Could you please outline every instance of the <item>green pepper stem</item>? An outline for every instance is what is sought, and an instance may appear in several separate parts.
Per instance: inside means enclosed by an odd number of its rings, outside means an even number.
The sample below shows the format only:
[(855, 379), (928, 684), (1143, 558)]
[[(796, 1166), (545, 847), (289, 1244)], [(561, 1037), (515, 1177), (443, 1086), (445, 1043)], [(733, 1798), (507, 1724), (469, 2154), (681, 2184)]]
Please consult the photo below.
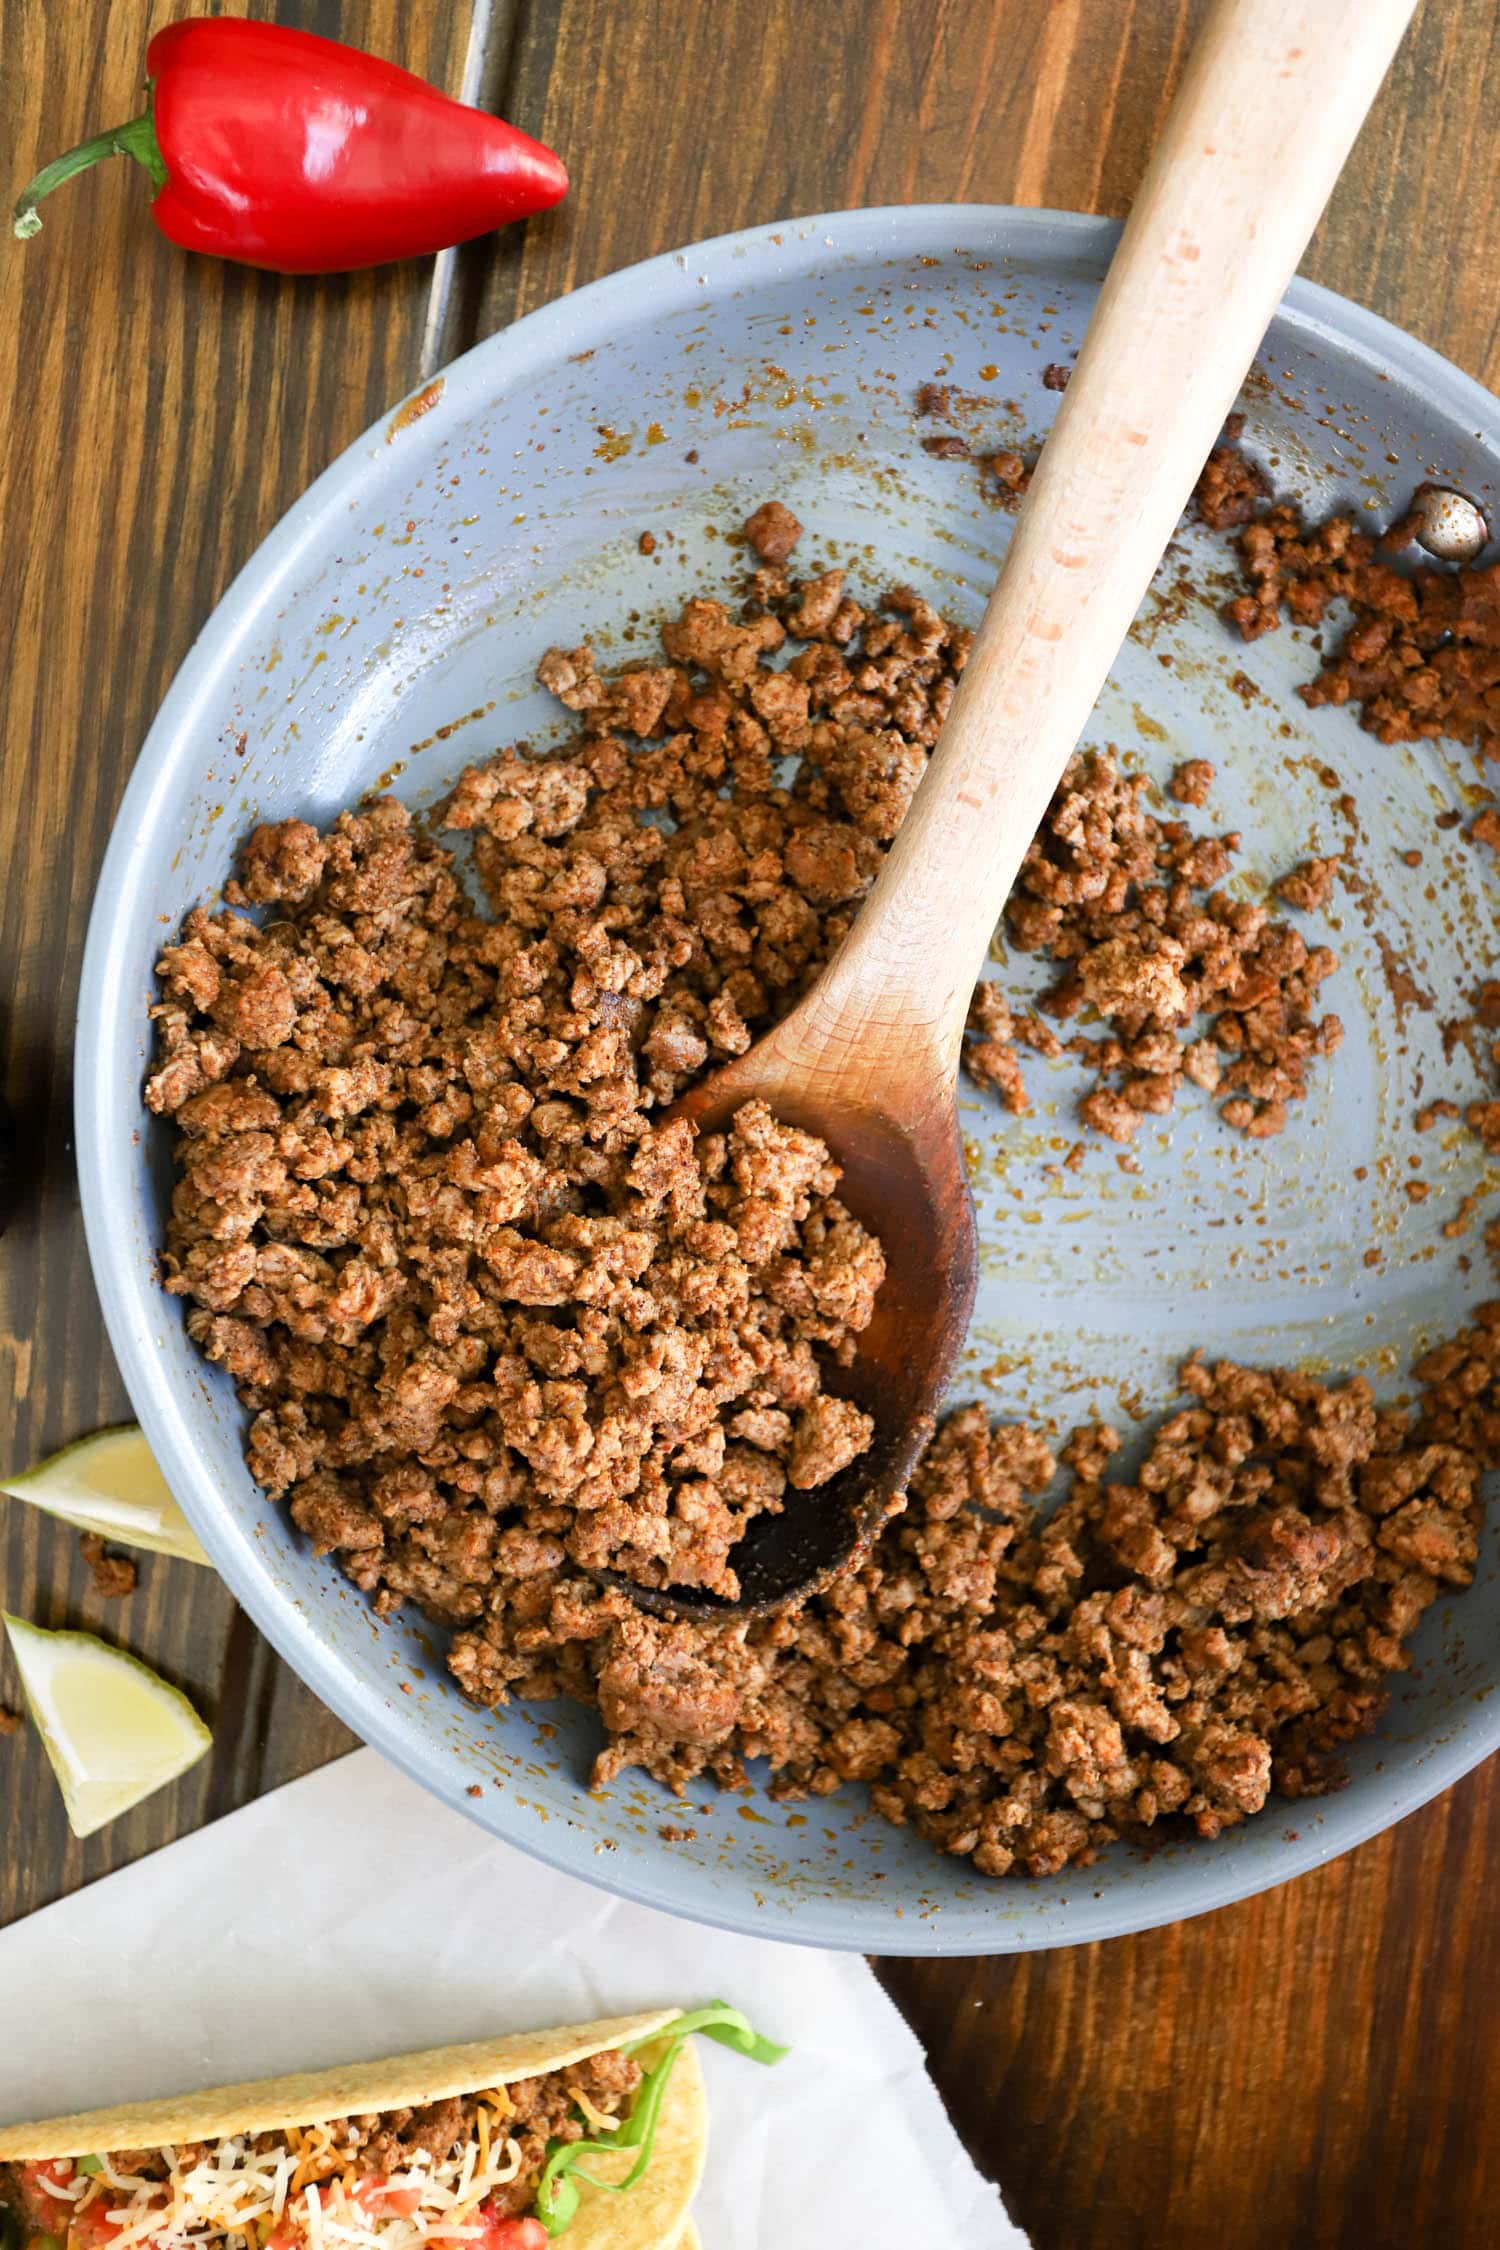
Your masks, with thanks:
[(92, 138), (56, 158), (33, 178), (13, 208), (13, 233), (19, 239), (28, 239), (39, 232), (43, 223), (36, 207), (42, 198), (65, 181), (111, 155), (128, 155), (143, 165), (151, 175), (156, 190), (164, 186), (168, 177), (149, 108), (144, 115)]

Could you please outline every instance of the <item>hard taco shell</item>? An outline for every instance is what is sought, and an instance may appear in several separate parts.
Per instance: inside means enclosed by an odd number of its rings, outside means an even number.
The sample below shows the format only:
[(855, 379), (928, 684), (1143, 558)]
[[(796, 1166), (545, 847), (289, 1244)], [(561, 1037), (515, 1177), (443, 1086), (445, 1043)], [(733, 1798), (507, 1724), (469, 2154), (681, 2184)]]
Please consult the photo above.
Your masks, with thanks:
[[(338, 2117), (414, 2107), (562, 2069), (603, 2050), (647, 2038), (668, 2028), (681, 2011), (663, 2010), (475, 2042), (326, 2070), (239, 2084), (0, 2128), (0, 2161), (69, 2157), (316, 2125)], [(706, 2150), (707, 2118), (702, 2076), (690, 2043), (685, 2044), (673, 2067), (648, 2169), (635, 2187), (623, 2195), (581, 2184), (581, 2206), (563, 2238), (567, 2250), (654, 2250), (663, 2243), (690, 2250), (696, 2239), (686, 2215), (700, 2179)], [(601, 2179), (629, 2170), (631, 2151), (588, 2160)]]

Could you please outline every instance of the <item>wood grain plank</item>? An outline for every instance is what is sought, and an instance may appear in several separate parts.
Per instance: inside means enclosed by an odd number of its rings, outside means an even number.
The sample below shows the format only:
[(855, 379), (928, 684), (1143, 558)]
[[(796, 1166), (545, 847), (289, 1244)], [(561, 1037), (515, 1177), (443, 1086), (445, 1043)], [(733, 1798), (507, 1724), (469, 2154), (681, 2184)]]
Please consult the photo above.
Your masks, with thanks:
[[(852, 204), (987, 201), (1124, 213), (1208, 0), (1100, 8), (1094, 0), (954, 0), (826, 7), (821, 0), (736, 0), (686, 12), (658, 0), (622, 10), (607, 0), (536, 0), (519, 14), (502, 92), (570, 161), (576, 192), (546, 223), (488, 245), (474, 290), (481, 334), (607, 271), (706, 234)], [(1500, 37), (1489, 0), (1423, 7), (1304, 262), (1304, 271), (1432, 340), (1484, 381), (1496, 374), (1500, 193), (1490, 128), (1500, 94)]]
[[(72, 185), (49, 204), (41, 238), (0, 255), (0, 385), (16, 406), (0, 456), (0, 515), (11, 537), (0, 583), (0, 634), (8, 654), (0, 701), (7, 784), (0, 806), (0, 858), (15, 872), (0, 896), (0, 942), (9, 973), (3, 1084), (20, 1125), (19, 1192), (0, 1254), (0, 1430), (8, 1463), (19, 1465), (127, 1409), (88, 1279), (73, 1171), (69, 1042), (82, 940), (97, 866), (133, 756), (176, 668), (230, 578), (309, 480), (415, 378), (432, 276), (428, 264), (298, 284), (182, 255), (154, 231), (136, 168), (117, 162)], [(0, 1921), (340, 1749), (349, 1738), (297, 1683), (273, 1678), (212, 1575), (160, 1559), (146, 1562), (137, 1595), (106, 1613), (88, 1588), (73, 1541), (21, 1506), (0, 1503), (0, 1584), (6, 1604), (45, 1622), (100, 1626), (144, 1651), (220, 1725), (213, 1759), (85, 1845), (70, 1839), (39, 1745), (28, 1734), (0, 1755), (0, 1838), (25, 1838), (25, 1850), (0, 1849)], [(0, 85), (3, 144), (23, 170), (98, 126), (139, 110), (144, 16), (133, 0), (82, 0), (61, 10), (2, 0), (0, 38), (9, 66)], [(460, 82), (468, 8), (413, 10), (394, 0), (293, 0), (250, 10), (363, 42), (444, 84)]]

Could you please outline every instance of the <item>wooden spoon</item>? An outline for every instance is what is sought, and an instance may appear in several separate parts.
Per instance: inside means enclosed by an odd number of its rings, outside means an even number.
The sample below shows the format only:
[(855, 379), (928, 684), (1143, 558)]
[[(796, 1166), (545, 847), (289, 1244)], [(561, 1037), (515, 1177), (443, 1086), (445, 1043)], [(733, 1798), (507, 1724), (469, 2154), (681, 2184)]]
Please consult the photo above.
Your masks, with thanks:
[(690, 1590), (628, 1590), (662, 1615), (703, 1617), (764, 1611), (814, 1589), (850, 1563), (884, 1523), (933, 1428), (969, 1319), (976, 1283), (976, 1237), (957, 1124), (955, 1082), (968, 1003), (1013, 880), (1181, 512), (1409, 20), (1412, 0), (1220, 0), (1198, 41), (1111, 266), (937, 748), (885, 864), (844, 945), (796, 1009), (753, 1048), (683, 1097), (678, 1112), (714, 1130), (751, 1098), (825, 1140), (844, 1170), (840, 1195), (883, 1244), (888, 1272), (855, 1364), (830, 1384), (862, 1404), (876, 1423), (871, 1450), (830, 1484), (754, 1521), (733, 1555), (742, 1593), (734, 1604)]

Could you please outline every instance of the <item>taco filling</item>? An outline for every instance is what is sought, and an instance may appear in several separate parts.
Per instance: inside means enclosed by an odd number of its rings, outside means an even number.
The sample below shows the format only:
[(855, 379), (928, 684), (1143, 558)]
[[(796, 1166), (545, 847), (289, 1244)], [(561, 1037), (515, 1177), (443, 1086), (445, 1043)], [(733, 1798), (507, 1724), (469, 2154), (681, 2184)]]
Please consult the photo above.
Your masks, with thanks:
[(550, 2235), (532, 2212), (548, 2153), (593, 2135), (606, 2144), (628, 2116), (643, 2076), (642, 2063), (618, 2049), (607, 2049), (556, 2071), (428, 2105), (348, 2117), (315, 2126), (0, 2166), (0, 2206), (9, 2212), (20, 2250), (172, 2250), (190, 2244), (244, 2245), (244, 2250), (428, 2250), (542, 2250)]
[[(102, 2112), (0, 2135), (17, 2154), (0, 2162), (0, 2250), (313, 2250), (542, 2250), (578, 2213), (581, 2191), (598, 2190), (609, 2203), (643, 2180), (656, 2151), (679, 2051), (698, 2032), (762, 2064), (777, 2061), (786, 2050), (759, 2036), (737, 2010), (716, 2001), (691, 2012), (614, 2021), (609, 2027), (619, 2041), (530, 2074), (511, 2076), (492, 2046), (483, 2052), (500, 2082), (457, 2093), (426, 2083), (439, 2098), (395, 2102), (396, 2079), (385, 2076), (389, 2104), (296, 2125), (268, 2122), (282, 2093), (276, 2082), (238, 2090), (241, 2127), (196, 2118), (191, 2138), (180, 2105)], [(102, 2122), (118, 2129), (99, 2138), (122, 2139), (128, 2118), (141, 2145), (102, 2147), (87, 2153), (38, 2154), (46, 2146), (77, 2153)], [(455, 2049), (375, 2067), (384, 2075), (418, 2064), (444, 2072), (476, 2050)]]

